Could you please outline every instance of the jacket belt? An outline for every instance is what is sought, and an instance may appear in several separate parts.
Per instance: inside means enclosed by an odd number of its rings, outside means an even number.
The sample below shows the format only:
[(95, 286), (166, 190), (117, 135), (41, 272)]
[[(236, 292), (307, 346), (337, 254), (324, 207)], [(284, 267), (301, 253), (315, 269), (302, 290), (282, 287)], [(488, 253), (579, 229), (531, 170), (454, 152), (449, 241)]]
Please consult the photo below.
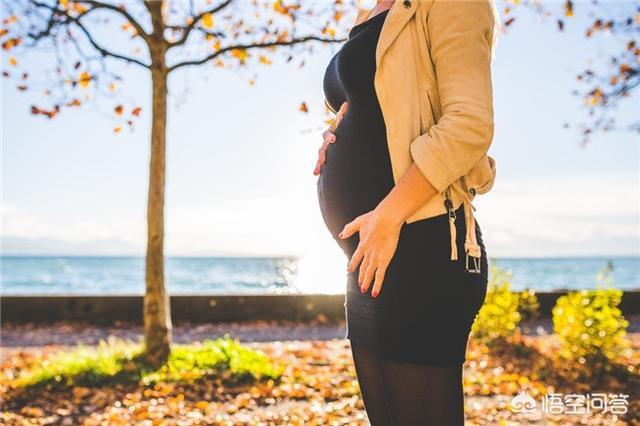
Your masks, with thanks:
[(457, 236), (455, 222), (456, 216), (451, 197), (451, 189), (461, 196), (463, 204), (465, 217), (466, 233), (464, 246), (465, 250), (465, 266), (468, 272), (475, 273), (480, 273), (481, 246), (477, 243), (475, 228), (475, 218), (473, 212), (475, 208), (472, 203), (473, 198), (465, 184), (464, 180), (460, 180), (460, 185), (454, 184), (450, 185), (445, 191), (445, 204), (447, 208), (448, 214), (450, 232), (451, 256), (452, 261), (458, 259), (458, 253), (456, 240)]

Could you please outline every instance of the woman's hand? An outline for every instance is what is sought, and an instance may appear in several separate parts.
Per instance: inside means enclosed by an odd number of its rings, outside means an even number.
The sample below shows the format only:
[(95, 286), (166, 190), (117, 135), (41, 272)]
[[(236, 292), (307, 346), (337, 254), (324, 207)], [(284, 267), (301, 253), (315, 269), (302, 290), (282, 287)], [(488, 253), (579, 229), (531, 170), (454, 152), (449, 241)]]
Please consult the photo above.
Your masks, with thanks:
[(375, 279), (372, 291), (372, 297), (377, 297), (381, 288), (387, 268), (396, 251), (401, 227), (403, 222), (393, 218), (390, 214), (386, 214), (384, 209), (380, 207), (358, 217), (344, 227), (339, 236), (342, 240), (348, 238), (356, 232), (360, 234), (359, 243), (348, 265), (348, 272), (354, 272), (360, 266), (358, 281), (362, 294), (367, 292), (373, 278)]
[(314, 175), (319, 175), (324, 164), (326, 159), (326, 152), (329, 144), (335, 142), (336, 138), (334, 133), (336, 128), (346, 112), (348, 108), (348, 103), (346, 100), (341, 106), (334, 119), (327, 130), (322, 133), (323, 137), (323, 143), (320, 148), (318, 154), (318, 159), (314, 171)]

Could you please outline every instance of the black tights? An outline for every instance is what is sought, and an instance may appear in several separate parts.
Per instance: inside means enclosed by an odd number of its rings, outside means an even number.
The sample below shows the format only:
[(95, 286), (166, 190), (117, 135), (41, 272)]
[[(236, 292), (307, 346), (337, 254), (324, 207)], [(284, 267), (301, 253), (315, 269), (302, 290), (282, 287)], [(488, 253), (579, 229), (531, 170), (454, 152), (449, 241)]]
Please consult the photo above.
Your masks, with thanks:
[(369, 420), (372, 426), (411, 426), (415, 425), (426, 426), (462, 426), (464, 422), (464, 408), (462, 382), (462, 365), (451, 367), (405, 363), (381, 359), (369, 349), (363, 346), (352, 344), (352, 350), (358, 381)]

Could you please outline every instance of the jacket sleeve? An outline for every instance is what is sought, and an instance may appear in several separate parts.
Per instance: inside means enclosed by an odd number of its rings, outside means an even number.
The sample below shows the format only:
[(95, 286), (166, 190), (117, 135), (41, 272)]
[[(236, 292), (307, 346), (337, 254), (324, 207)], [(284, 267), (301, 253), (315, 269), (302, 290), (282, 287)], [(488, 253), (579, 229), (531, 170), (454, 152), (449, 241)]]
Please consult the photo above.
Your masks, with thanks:
[(412, 141), (410, 148), (412, 159), (421, 172), (440, 194), (449, 185), (468, 172), (487, 152), (493, 138), (494, 127), (493, 118), (493, 100), (491, 76), (491, 66), (492, 46), (496, 22), (492, 0), (461, 1), (457, 0), (435, 0), (428, 13), (427, 24), (431, 56), (434, 66), (442, 114), (439, 120), (429, 130)]

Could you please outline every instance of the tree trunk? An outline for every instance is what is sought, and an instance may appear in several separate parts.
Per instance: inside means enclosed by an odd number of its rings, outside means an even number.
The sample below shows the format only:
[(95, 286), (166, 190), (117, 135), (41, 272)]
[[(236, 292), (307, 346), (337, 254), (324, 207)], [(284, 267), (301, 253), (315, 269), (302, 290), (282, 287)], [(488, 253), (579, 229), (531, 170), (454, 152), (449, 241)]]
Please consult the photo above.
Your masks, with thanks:
[(164, 225), (166, 136), (167, 80), (168, 75), (165, 60), (165, 51), (162, 44), (150, 46), (152, 61), (151, 73), (152, 77), (152, 119), (150, 165), (148, 201), (147, 212), (147, 225), (148, 229), (146, 259), (146, 288), (144, 304), (145, 355), (146, 361), (156, 366), (163, 364), (167, 359), (170, 353), (171, 335), (171, 320), (169, 299), (165, 288), (164, 267)]

